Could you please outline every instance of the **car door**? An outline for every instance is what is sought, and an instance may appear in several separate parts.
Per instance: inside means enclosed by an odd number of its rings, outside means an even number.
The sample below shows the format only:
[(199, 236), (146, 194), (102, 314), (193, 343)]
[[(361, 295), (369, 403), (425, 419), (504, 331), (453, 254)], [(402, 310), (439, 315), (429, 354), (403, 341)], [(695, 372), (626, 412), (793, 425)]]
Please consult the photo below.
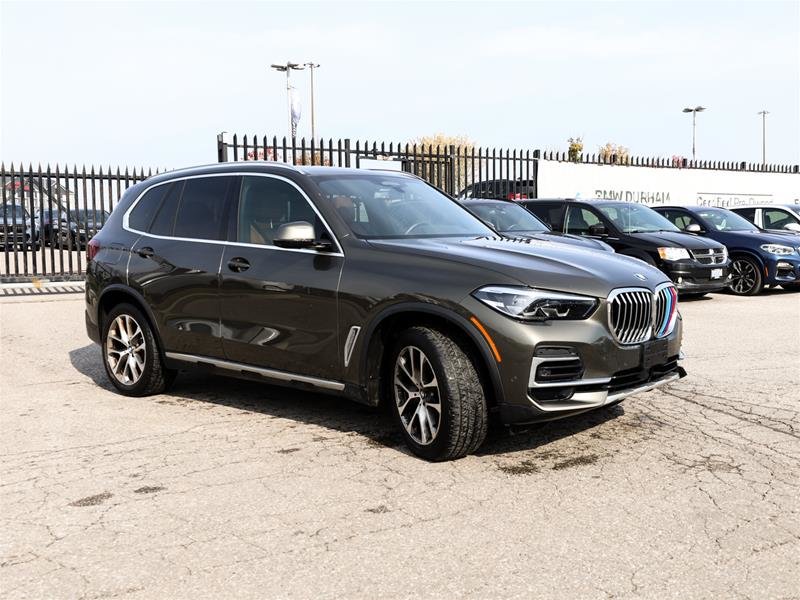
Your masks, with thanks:
[(158, 185), (146, 192), (132, 208), (126, 219), (126, 229), (142, 234), (132, 247), (128, 264), (128, 284), (141, 293), (152, 310), (164, 349), (169, 352), (219, 358), (223, 357), (219, 323), (219, 270), (224, 246), (225, 226), (231, 195), (239, 178), (231, 176), (202, 176)]
[(280, 248), (272, 243), (279, 226), (290, 222), (305, 221), (314, 225), (317, 238), (335, 238), (306, 195), (294, 182), (277, 175), (243, 175), (229, 244), (225, 248), (221, 266), (221, 307), (223, 348), (229, 361), (318, 378), (338, 378), (341, 364), (337, 324), (337, 288), (345, 258), (334, 240), (334, 251)]

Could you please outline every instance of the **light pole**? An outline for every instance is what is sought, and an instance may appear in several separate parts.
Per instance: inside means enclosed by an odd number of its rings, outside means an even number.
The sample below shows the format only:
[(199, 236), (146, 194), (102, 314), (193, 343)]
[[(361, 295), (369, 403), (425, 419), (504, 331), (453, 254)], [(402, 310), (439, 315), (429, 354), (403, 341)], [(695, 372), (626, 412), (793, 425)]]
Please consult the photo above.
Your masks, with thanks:
[(308, 62), (303, 65), (309, 68), (310, 72), (310, 84), (311, 106), (311, 120), (312, 140), (316, 139), (315, 120), (315, 106), (314, 83), (314, 70), (320, 66), (320, 65), (312, 62)]
[(696, 160), (696, 114), (707, 109), (701, 106), (698, 106), (694, 108), (684, 108), (682, 112), (687, 113), (692, 113), (693, 117), (692, 126), (693, 133), (692, 134), (692, 161)]
[(290, 137), (295, 138), (295, 133), (292, 121), (292, 116), (290, 76), (291, 70), (303, 70), (305, 66), (302, 66), (298, 63), (287, 62), (285, 65), (273, 64), (272, 63), (271, 68), (277, 71), (286, 73), (287, 93), (288, 121)]
[(766, 164), (765, 153), (765, 122), (766, 116), (770, 112), (766, 110), (762, 110), (756, 114), (762, 115), (762, 164), (764, 165)]

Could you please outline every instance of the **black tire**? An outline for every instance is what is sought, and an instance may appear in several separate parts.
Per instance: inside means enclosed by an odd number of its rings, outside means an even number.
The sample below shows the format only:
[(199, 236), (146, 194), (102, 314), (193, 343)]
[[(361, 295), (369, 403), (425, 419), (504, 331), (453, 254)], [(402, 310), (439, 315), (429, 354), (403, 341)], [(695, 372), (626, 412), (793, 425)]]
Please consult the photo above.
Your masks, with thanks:
[[(108, 378), (118, 391), (124, 395), (139, 397), (163, 393), (173, 382), (177, 372), (165, 367), (162, 355), (149, 322), (141, 310), (131, 304), (123, 303), (114, 307), (105, 318), (103, 324), (101, 349), (103, 362)], [(141, 331), (142, 340), (144, 344), (144, 364), (139, 378), (129, 384), (122, 381), (114, 374), (107, 349), (109, 332), (116, 319), (121, 316), (131, 317)]]
[(760, 293), (764, 287), (762, 274), (760, 265), (752, 258), (745, 256), (736, 256), (732, 258), (730, 270), (732, 275), (732, 279), (729, 288), (732, 293), (741, 296), (751, 296)]
[[(384, 371), (384, 396), (387, 405), (410, 450), (418, 456), (431, 461), (442, 461), (460, 458), (477, 450), (485, 439), (488, 426), (488, 412), (485, 394), (476, 366), (462, 347), (446, 334), (436, 330), (423, 327), (414, 327), (401, 332), (389, 352)], [(437, 431), (427, 444), (419, 443), (409, 432), (399, 410), (398, 394), (403, 394), (402, 389), (395, 385), (395, 370), (400, 368), (398, 362), (402, 353), (413, 347), (423, 353), (435, 378), (440, 411)], [(412, 428), (415, 415), (406, 420)], [(423, 428), (417, 416), (418, 429)], [(413, 406), (406, 408), (406, 415)]]

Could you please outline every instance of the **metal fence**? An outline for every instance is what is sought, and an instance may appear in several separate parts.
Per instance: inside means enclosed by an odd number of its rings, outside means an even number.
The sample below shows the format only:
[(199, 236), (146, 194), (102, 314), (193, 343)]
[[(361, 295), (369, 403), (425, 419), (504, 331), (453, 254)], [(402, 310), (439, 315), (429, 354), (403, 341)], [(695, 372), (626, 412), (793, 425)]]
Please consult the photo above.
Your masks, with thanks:
[(45, 277), (52, 280), (82, 279), (86, 262), (85, 249), (89, 239), (100, 229), (126, 189), (130, 186), (154, 174), (152, 170), (137, 169), (129, 170), (77, 167), (36, 168), (1, 164), (0, 169), (0, 243), (4, 249), (0, 267), (0, 282), (29, 281)]
[(417, 175), (451, 195), (515, 198), (536, 197), (536, 179), (538, 151), (488, 148), (469, 146), (437, 146), (424, 144), (351, 141), (347, 139), (309, 140), (245, 135), (241, 137), (235, 134), (227, 141), (220, 135), (217, 139), (218, 162), (264, 160), (276, 161), (297, 165), (366, 168), (379, 168), (409, 172)]

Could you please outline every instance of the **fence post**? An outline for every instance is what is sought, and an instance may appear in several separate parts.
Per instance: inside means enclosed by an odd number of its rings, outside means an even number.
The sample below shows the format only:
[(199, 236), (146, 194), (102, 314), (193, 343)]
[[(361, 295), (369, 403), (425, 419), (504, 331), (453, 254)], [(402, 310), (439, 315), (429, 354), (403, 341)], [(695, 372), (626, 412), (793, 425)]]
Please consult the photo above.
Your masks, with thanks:
[(225, 143), (223, 138), (224, 134), (221, 133), (217, 135), (217, 146), (218, 162), (222, 163), (228, 161), (227, 145)]
[(345, 162), (345, 167), (348, 168), (351, 166), (350, 147), (350, 139), (348, 138), (344, 140)]
[(457, 169), (456, 146), (452, 144), (448, 146), (448, 150), (449, 174), (446, 192), (452, 196), (454, 196), (458, 193), (456, 179)]

